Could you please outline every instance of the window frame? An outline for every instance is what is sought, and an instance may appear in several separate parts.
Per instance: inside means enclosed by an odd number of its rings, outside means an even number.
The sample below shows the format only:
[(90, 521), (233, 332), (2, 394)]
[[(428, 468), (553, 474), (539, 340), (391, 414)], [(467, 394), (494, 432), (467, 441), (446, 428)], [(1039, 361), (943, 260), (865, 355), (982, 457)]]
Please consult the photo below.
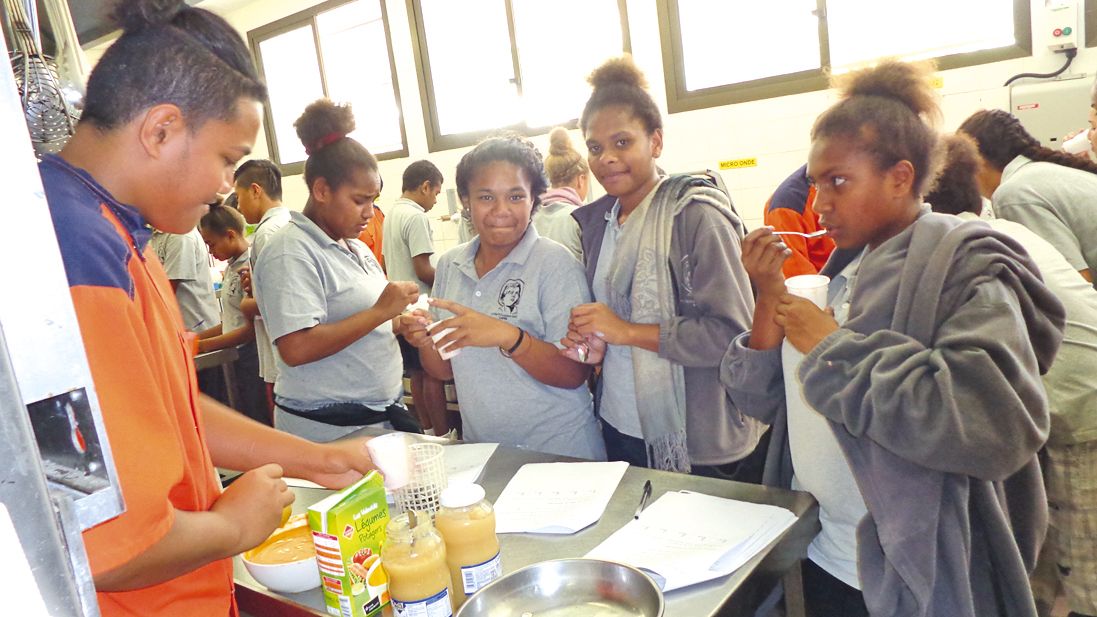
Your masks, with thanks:
[[(818, 19), (821, 68), (689, 91), (685, 87), (685, 65), (679, 20), (678, 0), (657, 0), (657, 6), (668, 111), (676, 113), (827, 89), (829, 83), (828, 72), (830, 66), (829, 35), (826, 12), (826, 0), (817, 0), (815, 13)], [(1013, 17), (1016, 40), (1014, 44), (992, 49), (946, 55), (935, 58), (939, 71), (1029, 56), (1032, 54), (1032, 32), (1030, 0), (1013, 0)]]
[[(442, 134), (440, 125), (429, 56), (425, 24), (420, 0), (406, 0), (411, 34), (413, 54), (417, 73), (428, 151), (434, 152), (472, 146), (488, 136), (503, 131), (511, 131), (529, 137), (545, 134), (558, 125), (572, 130), (578, 126), (578, 116), (547, 126), (531, 126), (524, 123), (501, 126), (483, 130), (448, 134)], [(500, 0), (505, 6), (515, 84), (520, 97), (522, 93), (522, 75), (520, 66), (512, 0)], [(627, 7), (627, 0), (617, 0), (622, 31), (622, 53), (631, 53), (632, 49)]]
[[(324, 96), (328, 96), (329, 90), (317, 20), (318, 15), (340, 6), (362, 0), (327, 0), (318, 4), (249, 31), (247, 36), (257, 69), (261, 77), (266, 81), (266, 73), (262, 58), (260, 43), (276, 36), (308, 25), (311, 29), (315, 46), (317, 64)], [(375, 0), (379, 4), (384, 28), (390, 73), (392, 78), (393, 92), (399, 115), (400, 133), (403, 149), (374, 155), (380, 160), (389, 160), (409, 157), (409, 150), (402, 103), (392, 45), (392, 40), (387, 9), (385, 0)], [(284, 175), (298, 175), (304, 173), (304, 161), (285, 163), (281, 159), (276, 136), (271, 104), (269, 100), (264, 103), (264, 128), (270, 159), (278, 164)]]
[(1083, 15), (1082, 20), (1084, 24), (1085, 37), (1084, 46), (1087, 48), (1097, 46), (1097, 0), (1085, 0), (1083, 7)]

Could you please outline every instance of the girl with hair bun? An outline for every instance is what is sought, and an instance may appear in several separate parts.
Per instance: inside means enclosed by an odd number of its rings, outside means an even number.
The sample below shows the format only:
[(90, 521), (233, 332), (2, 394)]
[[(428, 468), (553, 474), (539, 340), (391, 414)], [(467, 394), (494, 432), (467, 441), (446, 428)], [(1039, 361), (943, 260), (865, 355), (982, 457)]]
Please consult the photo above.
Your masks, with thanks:
[(595, 301), (572, 308), (569, 335), (563, 342), (570, 357), (603, 365), (597, 393), (608, 457), (640, 466), (750, 481), (760, 480), (760, 461), (744, 460), (754, 451), (765, 428), (730, 404), (719, 382), (719, 361), (733, 337), (747, 328), (753, 306), (750, 285), (739, 258), (743, 225), (730, 208), (728, 197), (707, 180), (686, 175), (662, 177), (655, 166), (663, 146), (662, 119), (639, 70), (628, 56), (609, 60), (590, 75), (593, 91), (580, 118), (591, 170), (609, 196), (573, 213), (581, 228), (587, 276)]
[(228, 263), (223, 274), (220, 294), (221, 318), (219, 325), (199, 333), (198, 354), (233, 347), (238, 355), (235, 363), (240, 412), (257, 421), (270, 426), (271, 420), (265, 384), (259, 376), (259, 361), (254, 324), (240, 307), (247, 297), (244, 278), (250, 269), (250, 247), (245, 235), (245, 218), (236, 208), (223, 204), (215, 203), (210, 205), (210, 211), (199, 221), (199, 231), (211, 255), (216, 259)]
[[(198, 392), (193, 360), (193, 334), (185, 330), (166, 275), (150, 245), (150, 226), (175, 235), (193, 230), (217, 194), (231, 191), (233, 168), (254, 146), (266, 91), (244, 42), (231, 24), (207, 10), (188, 6), (183, 0), (128, 0), (116, 3), (114, 17), (123, 32), (102, 56), (89, 77), (84, 112), (70, 140), (57, 156), (44, 156), (39, 168), (70, 289), (70, 295), (125, 503), (125, 512), (82, 533), (96, 593), (95, 601), (103, 617), (234, 616), (232, 556), (257, 546), (280, 524), (282, 510), (295, 499), (282, 478), (283, 472), (334, 488), (346, 487), (373, 467), (360, 439), (318, 445), (262, 425)], [(221, 488), (216, 466), (245, 471), (231, 485)]]
[(830, 277), (826, 310), (787, 292), (780, 268), (790, 252), (768, 228), (757, 229), (744, 239), (743, 260), (758, 293), (752, 330), (735, 339), (722, 363), (722, 378), (736, 404), (773, 426), (766, 471), (766, 484), (809, 490), (820, 503), (821, 533), (812, 541), (804, 567), (805, 600), (810, 615), (937, 616), (973, 617), (1037, 615), (1028, 581), (1046, 528), (1046, 505), (1037, 454), (1049, 434), (1048, 404), (1039, 381), (1057, 352), (1064, 323), (1063, 307), (1041, 281), (1037, 267), (1017, 244), (986, 226), (931, 212), (921, 200), (935, 174), (938, 146), (932, 123), (940, 112), (930, 80), (932, 65), (886, 61), (837, 80), (841, 99), (815, 121), (807, 173), (817, 190), (815, 206), (822, 223), (840, 249), (860, 249), (848, 264), (830, 260), (821, 273)]
[(578, 224), (571, 215), (576, 208), (583, 205), (588, 195), (590, 176), (588, 162), (573, 146), (567, 130), (562, 127), (555, 127), (549, 134), (549, 151), (544, 160), (545, 171), (551, 188), (540, 197), (541, 205), (534, 211), (533, 223), (542, 236), (561, 243), (581, 261), (582, 257), (582, 248)]
[(310, 104), (294, 124), (308, 154), (303, 175), (310, 194), (302, 212), (291, 212), (290, 221), (268, 241), (257, 261), (254, 273), (260, 311), (276, 350), (278, 372), (275, 387), (275, 427), (314, 441), (329, 441), (371, 424), (387, 422), (399, 430), (423, 432), (401, 401), (403, 364), (395, 336), (402, 330), (398, 317), (419, 295), (418, 286), (412, 282), (389, 282), (372, 252), (357, 239), (373, 215), (373, 205), (382, 187), (376, 158), (348, 134), (355, 128), (351, 108), (323, 99)]
[(1093, 214), (1093, 200), (1097, 192), (1097, 165), (1089, 160), (1041, 146), (1038, 140), (1027, 132), (1016, 117), (1002, 110), (982, 110), (965, 119), (957, 131), (974, 138), (984, 165), (978, 175), (981, 194), (991, 200), (995, 216), (1025, 225), (1057, 248), (1086, 280), (1092, 283), (1097, 272), (1097, 218)]

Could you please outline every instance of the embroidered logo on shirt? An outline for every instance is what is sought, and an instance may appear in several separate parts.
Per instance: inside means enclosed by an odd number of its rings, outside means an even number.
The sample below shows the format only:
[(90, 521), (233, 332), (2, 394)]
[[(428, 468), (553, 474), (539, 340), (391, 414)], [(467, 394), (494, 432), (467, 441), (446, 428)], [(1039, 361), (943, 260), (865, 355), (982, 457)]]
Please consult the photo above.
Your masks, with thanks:
[(512, 314), (516, 312), (525, 285), (523, 280), (519, 279), (508, 279), (502, 286), (498, 300), (499, 306)]

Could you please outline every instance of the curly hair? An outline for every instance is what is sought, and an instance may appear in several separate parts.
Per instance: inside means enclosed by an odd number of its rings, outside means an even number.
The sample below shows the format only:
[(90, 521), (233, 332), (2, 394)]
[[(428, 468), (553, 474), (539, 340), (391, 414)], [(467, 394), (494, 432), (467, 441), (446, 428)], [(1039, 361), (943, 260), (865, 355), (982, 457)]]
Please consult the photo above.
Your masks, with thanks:
[(540, 195), (546, 191), (548, 186), (541, 154), (532, 141), (518, 134), (509, 133), (490, 137), (482, 141), (462, 157), (456, 168), (455, 179), (458, 196), (464, 200), (469, 196), (469, 184), (473, 176), (480, 168), (493, 162), (505, 162), (513, 164), (523, 171), (526, 179), (530, 184), (530, 189), (534, 207), (540, 206)]
[(941, 170), (925, 197), (934, 211), (949, 214), (959, 214), (965, 212), (980, 214), (983, 206), (977, 179), (977, 174), (981, 163), (974, 141), (967, 135), (960, 133), (946, 136), (942, 139), (944, 146), (944, 160)]
[(351, 175), (357, 170), (378, 171), (378, 160), (361, 144), (347, 135), (355, 129), (355, 120), (349, 104), (338, 105), (327, 99), (320, 99), (308, 105), (302, 114), (293, 124), (297, 134), (309, 155), (305, 163), (304, 177), (310, 192), (318, 178), (324, 178), (332, 189), (337, 189), (350, 179)]
[(182, 0), (127, 0), (117, 3), (111, 16), (124, 32), (106, 51), (89, 76), (81, 119), (105, 131), (113, 130), (137, 117), (142, 111), (159, 104), (170, 103), (177, 105), (186, 119), (192, 133), (210, 119), (233, 121), (241, 98), (264, 103), (267, 91), (258, 74), (246, 45), (236, 30), (222, 18), (205, 9), (190, 7)]
[(1035, 161), (1048, 162), (1097, 174), (1097, 165), (1087, 160), (1067, 153), (1046, 148), (1024, 128), (1016, 117), (1005, 111), (995, 109), (979, 111), (967, 118), (957, 130), (973, 138), (983, 159), (1000, 172), (1017, 156), (1024, 156)]
[(838, 137), (854, 140), (858, 147), (872, 156), (879, 170), (884, 170), (903, 160), (909, 161), (914, 169), (913, 195), (922, 195), (931, 179), (935, 177), (939, 158), (936, 150), (937, 134), (933, 127), (939, 120), (941, 115), (938, 99), (930, 80), (935, 66), (930, 62), (911, 63), (888, 59), (874, 67), (852, 72), (832, 79), (832, 85), (840, 91), (840, 100), (816, 119), (811, 134), (812, 140)]
[(545, 156), (544, 165), (549, 181), (553, 187), (559, 187), (567, 185), (579, 176), (589, 173), (589, 165), (584, 156), (577, 151), (572, 144), (569, 133), (562, 127), (556, 127), (549, 133), (549, 153)]
[(663, 121), (659, 110), (647, 89), (647, 82), (643, 74), (629, 55), (609, 59), (593, 71), (587, 79), (593, 88), (593, 92), (585, 105), (579, 121), (580, 128), (586, 134), (592, 114), (603, 108), (617, 106), (628, 108), (634, 116), (640, 120), (649, 135), (663, 127)]

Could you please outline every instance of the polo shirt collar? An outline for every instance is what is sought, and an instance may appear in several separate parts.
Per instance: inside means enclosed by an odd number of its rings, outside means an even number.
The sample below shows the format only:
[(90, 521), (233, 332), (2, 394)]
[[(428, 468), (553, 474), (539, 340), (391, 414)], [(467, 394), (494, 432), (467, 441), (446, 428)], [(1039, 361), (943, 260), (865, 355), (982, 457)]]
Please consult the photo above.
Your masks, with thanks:
[(322, 246), (333, 245), (343, 250), (341, 245), (327, 234), (314, 222), (302, 213), (297, 211), (290, 211), (290, 222), (294, 224), (304, 232), (309, 237), (318, 244)]
[(426, 210), (422, 206), (413, 200), (404, 197), (400, 197), (393, 203), (402, 203), (407, 204), (415, 208), (420, 212), (426, 213)]
[(279, 205), (267, 210), (260, 219), (256, 226), (261, 226), (270, 219), (281, 214), (284, 211), (288, 210), (287, 206)]
[[(522, 238), (500, 262), (496, 267), (497, 268), (507, 263), (512, 263), (520, 265), (525, 264), (532, 252), (535, 244), (540, 237), (534, 225), (530, 222)], [(454, 255), (452, 263), (465, 273), (474, 279), (478, 278), (475, 271), (475, 257), (480, 245), (480, 237), (477, 236)]]
[(612, 207), (606, 212), (605, 217), (606, 222), (617, 221), (619, 215), (620, 209), (620, 204), (619, 199), (616, 199)]
[(49, 154), (43, 157), (42, 162), (51, 165), (76, 178), (111, 210), (131, 236), (139, 254), (142, 251), (152, 236), (152, 231), (147, 222), (134, 206), (124, 204), (116, 199), (85, 170), (72, 165), (58, 155)]
[(1007, 179), (1018, 171), (1024, 166), (1032, 162), (1032, 160), (1022, 155), (1018, 155), (1005, 166), (1002, 171), (1001, 182), (1004, 183)]
[(237, 257), (228, 262), (228, 267), (231, 268), (236, 266), (239, 264), (244, 264), (249, 262), (250, 252), (250, 248), (246, 250)]

